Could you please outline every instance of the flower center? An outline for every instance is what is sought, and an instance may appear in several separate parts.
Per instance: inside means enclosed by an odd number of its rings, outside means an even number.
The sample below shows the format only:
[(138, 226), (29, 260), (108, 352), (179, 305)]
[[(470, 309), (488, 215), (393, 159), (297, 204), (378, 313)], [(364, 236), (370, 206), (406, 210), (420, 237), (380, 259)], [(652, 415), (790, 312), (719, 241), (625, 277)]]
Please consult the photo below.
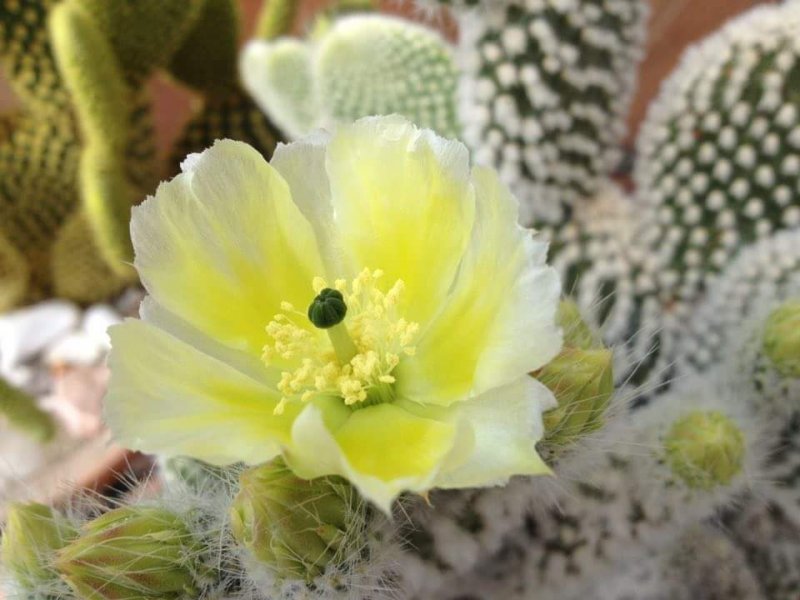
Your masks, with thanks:
[[(318, 276), (311, 284), (316, 295), (305, 314), (286, 302), (281, 304), (282, 311), (267, 325), (266, 330), (272, 341), (265, 346), (262, 358), (267, 365), (292, 365), (293, 369), (283, 371), (278, 387), (282, 397), (274, 412), (280, 415), (289, 401), (307, 402), (316, 395), (339, 395), (348, 407), (390, 401), (394, 398), (393, 386), (395, 379), (392, 373), (403, 355), (414, 355), (415, 349), (412, 342), (419, 328), (418, 323), (406, 321), (400, 314), (400, 302), (405, 283), (399, 279), (385, 293), (379, 285), (383, 272), (364, 269), (353, 281), (337, 280), (331, 288)], [(328, 335), (327, 341), (307, 326), (309, 321), (317, 328), (325, 330)]]

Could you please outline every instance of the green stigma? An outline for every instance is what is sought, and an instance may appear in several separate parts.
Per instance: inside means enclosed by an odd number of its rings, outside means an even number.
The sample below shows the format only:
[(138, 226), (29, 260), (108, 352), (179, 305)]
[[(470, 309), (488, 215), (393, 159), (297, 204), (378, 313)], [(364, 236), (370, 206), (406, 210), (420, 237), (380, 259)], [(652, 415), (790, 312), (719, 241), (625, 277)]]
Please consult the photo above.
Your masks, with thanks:
[(324, 288), (314, 299), (309, 306), (308, 311), (308, 317), (314, 326), (321, 329), (328, 329), (337, 325), (343, 321), (347, 313), (347, 306), (344, 300), (342, 293), (337, 290), (329, 288)]

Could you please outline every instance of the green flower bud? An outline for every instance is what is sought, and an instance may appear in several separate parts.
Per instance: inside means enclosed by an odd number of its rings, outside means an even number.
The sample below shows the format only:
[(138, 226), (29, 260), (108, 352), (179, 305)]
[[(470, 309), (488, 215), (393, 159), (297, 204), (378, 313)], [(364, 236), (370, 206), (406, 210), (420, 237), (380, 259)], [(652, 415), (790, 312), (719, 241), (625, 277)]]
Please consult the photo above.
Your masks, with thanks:
[(706, 490), (729, 483), (742, 469), (745, 451), (744, 437), (738, 426), (728, 417), (718, 411), (698, 412), (689, 414), (675, 421), (667, 434), (664, 443), (667, 462), (673, 473), (691, 488)]
[(3, 562), (8, 572), (22, 588), (28, 591), (57, 582), (60, 578), (53, 565), (54, 554), (77, 536), (77, 532), (68, 522), (49, 507), (38, 503), (29, 504), (13, 504), (8, 508), (7, 520), (2, 539), (2, 552)]
[(115, 509), (86, 524), (80, 537), (59, 552), (56, 561), (56, 568), (77, 596), (90, 600), (145, 600), (152, 599), (167, 600), (198, 596), (195, 584), (196, 562), (200, 549), (182, 518), (169, 511), (158, 508), (132, 506)]
[(557, 321), (564, 331), (564, 347), (559, 355), (533, 375), (553, 392), (559, 406), (544, 414), (545, 443), (554, 446), (566, 445), (589, 433), (598, 429), (604, 424), (603, 417), (613, 393), (613, 352), (603, 347), (600, 337), (582, 318), (577, 305), (572, 300), (563, 300), (559, 306)]
[(324, 288), (312, 302), (308, 309), (308, 318), (317, 328), (326, 329), (330, 328), (342, 322), (347, 314), (347, 307), (341, 292), (330, 288)]
[(343, 557), (354, 535), (361, 532), (357, 526), (351, 527), (351, 517), (358, 508), (356, 495), (350, 486), (336, 478), (327, 477), (310, 480), (303, 480), (295, 476), (280, 460), (243, 471), (240, 477), (240, 490), (230, 510), (234, 538), (259, 561), (274, 568), (280, 576), (311, 579), (322, 573), (327, 565)]
[(766, 355), (781, 376), (793, 378), (800, 378), (800, 300), (796, 299), (787, 302), (771, 313), (766, 322), (763, 337), (763, 348)]
[(602, 427), (604, 422), (603, 417), (614, 391), (613, 374), (613, 354), (611, 350), (603, 349), (586, 350), (575, 348), (564, 348), (558, 356), (537, 373), (537, 378), (552, 391), (558, 403), (557, 407), (544, 414), (545, 442), (555, 445), (566, 445), (585, 435)]
[(564, 347), (578, 348), (586, 350), (591, 349), (603, 348), (602, 340), (599, 334), (593, 330), (583, 319), (577, 305), (574, 301), (567, 299), (560, 302), (557, 317), (557, 323), (563, 329), (564, 335)]

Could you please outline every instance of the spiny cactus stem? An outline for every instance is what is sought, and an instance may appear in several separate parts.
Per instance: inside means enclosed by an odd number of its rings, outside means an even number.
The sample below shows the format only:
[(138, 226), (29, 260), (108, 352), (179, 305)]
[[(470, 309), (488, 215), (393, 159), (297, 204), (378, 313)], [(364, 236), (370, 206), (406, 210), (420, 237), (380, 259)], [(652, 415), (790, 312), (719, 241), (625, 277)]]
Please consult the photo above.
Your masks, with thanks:
[(37, 406), (33, 397), (13, 387), (0, 377), (0, 414), (5, 415), (12, 425), (29, 434), (41, 442), (49, 441), (54, 436), (55, 426), (52, 417)]
[(297, 0), (265, 0), (265, 4), (263, 8), (256, 27), (255, 37), (267, 40), (273, 39), (290, 33), (296, 16), (298, 4)]

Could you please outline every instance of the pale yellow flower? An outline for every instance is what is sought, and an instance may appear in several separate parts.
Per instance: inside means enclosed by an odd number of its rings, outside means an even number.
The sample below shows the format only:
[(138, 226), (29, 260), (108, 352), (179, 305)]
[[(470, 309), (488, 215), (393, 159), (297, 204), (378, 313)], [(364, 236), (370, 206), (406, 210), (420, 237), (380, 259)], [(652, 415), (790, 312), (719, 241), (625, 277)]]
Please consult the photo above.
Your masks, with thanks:
[[(560, 289), (556, 273), (545, 265), (546, 245), (517, 225), (517, 203), (491, 170), (470, 167), (467, 150), (458, 142), (445, 140), (396, 116), (369, 119), (278, 148), (270, 165), (245, 144), (225, 140), (183, 162), (182, 172), (134, 211), (132, 225), (137, 268), (148, 291), (140, 316), (112, 329), (111, 379), (106, 416), (118, 439), (133, 448), (170, 455), (186, 455), (221, 464), (239, 461), (256, 464), (281, 454), (296, 473), (305, 479), (334, 473), (347, 478), (367, 497), (386, 510), (401, 491), (423, 492), (435, 487), (471, 487), (504, 483), (512, 475), (548, 472), (534, 448), (542, 433), (541, 412), (554, 404), (549, 390), (528, 375), (559, 353), (562, 335), (554, 322)], [(344, 321), (326, 330), (310, 322), (308, 308), (319, 294), (347, 307)]]

